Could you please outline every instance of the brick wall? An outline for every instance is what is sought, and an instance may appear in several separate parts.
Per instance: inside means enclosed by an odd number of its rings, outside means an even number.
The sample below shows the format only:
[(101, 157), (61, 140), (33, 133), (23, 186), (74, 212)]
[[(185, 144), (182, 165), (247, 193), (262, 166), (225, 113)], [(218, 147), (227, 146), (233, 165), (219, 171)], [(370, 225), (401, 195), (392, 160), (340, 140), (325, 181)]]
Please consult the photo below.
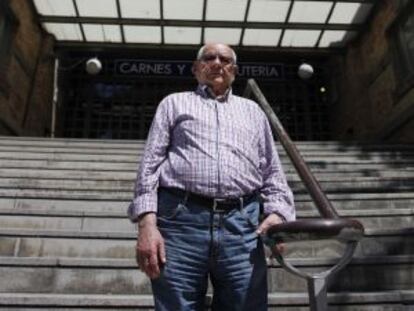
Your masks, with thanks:
[(38, 24), (31, 1), (23, 0), (11, 0), (9, 6), (16, 18), (17, 22), (12, 38), (10, 51), (6, 69), (2, 74), (2, 82), (0, 90), (0, 135), (45, 136), (50, 130), (51, 106), (53, 90), (53, 78), (54, 64), (53, 51), (54, 39), (42, 30)]
[[(408, 89), (403, 93), (399, 92), (402, 86), (398, 84), (393, 51), (393, 33), (390, 29), (391, 25), (399, 17), (399, 1), (387, 0), (379, 3), (367, 28), (357, 40), (351, 43), (344, 54), (331, 59), (331, 63), (336, 83), (338, 97), (333, 107), (331, 118), (334, 137), (338, 139), (361, 140), (385, 140), (399, 142), (414, 142), (414, 93)], [(414, 89), (413, 84), (410, 89)]]

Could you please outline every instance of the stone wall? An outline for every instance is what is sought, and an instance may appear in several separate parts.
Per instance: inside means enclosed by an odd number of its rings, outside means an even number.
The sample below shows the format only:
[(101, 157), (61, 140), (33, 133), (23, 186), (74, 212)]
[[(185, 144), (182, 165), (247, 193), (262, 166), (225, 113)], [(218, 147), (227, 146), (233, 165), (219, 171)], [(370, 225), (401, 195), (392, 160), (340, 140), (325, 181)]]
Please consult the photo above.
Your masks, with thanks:
[(25, 0), (10, 0), (9, 6), (17, 21), (11, 41), (10, 51), (6, 69), (2, 77), (2, 83), (0, 89), (0, 135), (46, 136), (50, 131), (51, 107), (53, 92), (53, 83), (54, 61), (53, 53), (54, 39), (41, 29), (37, 21), (32, 2)]
[(391, 27), (401, 13), (400, 1), (386, 0), (379, 2), (370, 21), (368, 26), (356, 40), (351, 43), (343, 55), (333, 57), (331, 61), (337, 96), (334, 103), (331, 116), (333, 135), (335, 139), (356, 140), (384, 140), (398, 142), (414, 142), (414, 84), (403, 92), (401, 92), (402, 87), (398, 82), (395, 61), (395, 55), (393, 51), (393, 32)]

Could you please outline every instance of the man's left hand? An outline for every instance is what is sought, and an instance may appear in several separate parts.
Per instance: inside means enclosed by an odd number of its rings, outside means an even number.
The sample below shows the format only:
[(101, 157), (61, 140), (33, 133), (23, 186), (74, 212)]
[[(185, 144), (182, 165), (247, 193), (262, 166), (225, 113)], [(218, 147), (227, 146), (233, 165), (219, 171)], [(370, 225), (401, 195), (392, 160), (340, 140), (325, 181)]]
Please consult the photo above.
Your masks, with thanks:
[[(259, 226), (256, 232), (259, 235), (265, 235), (270, 227), (274, 226), (275, 225), (283, 223), (283, 221), (279, 215), (275, 214), (269, 214), (262, 222)], [(275, 246), (272, 250), (273, 252), (282, 253), (283, 253), (285, 249), (285, 245), (282, 243), (280, 243), (275, 245)]]

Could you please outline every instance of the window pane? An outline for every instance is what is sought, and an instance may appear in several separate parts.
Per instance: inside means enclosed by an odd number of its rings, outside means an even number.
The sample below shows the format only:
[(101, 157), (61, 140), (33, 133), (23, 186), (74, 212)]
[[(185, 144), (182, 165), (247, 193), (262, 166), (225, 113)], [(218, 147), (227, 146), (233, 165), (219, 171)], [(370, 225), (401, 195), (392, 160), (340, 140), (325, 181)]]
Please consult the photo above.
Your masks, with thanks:
[(76, 15), (72, 0), (58, 0), (60, 1), (52, 0), (34, 0), (35, 5), (39, 13), (43, 15), (66, 16), (74, 16)]
[(161, 27), (157, 26), (122, 26), (124, 27), (124, 31), (125, 37), (126, 42), (135, 43), (161, 43)]
[(286, 30), (282, 41), (282, 46), (287, 47), (314, 47), (317, 42), (320, 32), (319, 30)]
[(246, 8), (247, 0), (209, 0), (207, 3), (207, 20), (213, 20), (236, 21), (240, 21), (244, 20), (244, 17)]
[(359, 24), (364, 22), (370, 11), (372, 7), (372, 4), (352, 3), (336, 3), (333, 13), (328, 23), (338, 23), (355, 24)]
[(340, 31), (328, 30), (323, 32), (325, 33), (323, 34), (320, 42), (319, 47), (342, 47), (351, 39), (355, 37), (356, 33), (357, 32), (349, 31)]
[(201, 28), (191, 27), (166, 27), (164, 28), (165, 34), (165, 43), (170, 44), (200, 44), (201, 38)]
[(248, 21), (269, 22), (284, 22), (286, 19), (287, 13), (290, 6), (291, 0), (282, 1), (284, 0), (279, 1), (269, 0), (252, 0), (249, 10), (248, 17)]
[(241, 29), (237, 28), (205, 28), (205, 43), (221, 42), (227, 44), (231, 45), (235, 45), (239, 43), (240, 39), (241, 31)]
[(83, 28), (85, 33), (86, 40), (88, 41), (97, 42), (121, 42), (121, 38), (120, 27), (117, 25), (103, 25), (87, 24), (83, 24)]
[(76, 0), (80, 16), (101, 17), (118, 17), (117, 9), (115, 0), (98, 0), (100, 1), (92, 0)]
[(57, 40), (67, 40), (82, 41), (82, 36), (79, 25), (78, 24), (58, 23), (44, 23), (45, 28), (56, 37)]
[(175, 19), (196, 20), (201, 20), (203, 11), (203, 0), (164, 0), (164, 19)]
[(290, 17), (289, 22), (315, 23), (325, 23), (328, 16), (330, 10), (334, 2), (307, 1), (295, 1), (293, 7), (292, 12)]
[(243, 45), (260, 46), (274, 46), (274, 48), (278, 44), (281, 32), (281, 30), (277, 29), (246, 29), (244, 35), (243, 41)]
[(160, 18), (160, 8), (159, 1), (149, 0), (120, 0), (121, 13), (122, 17), (127, 18)]

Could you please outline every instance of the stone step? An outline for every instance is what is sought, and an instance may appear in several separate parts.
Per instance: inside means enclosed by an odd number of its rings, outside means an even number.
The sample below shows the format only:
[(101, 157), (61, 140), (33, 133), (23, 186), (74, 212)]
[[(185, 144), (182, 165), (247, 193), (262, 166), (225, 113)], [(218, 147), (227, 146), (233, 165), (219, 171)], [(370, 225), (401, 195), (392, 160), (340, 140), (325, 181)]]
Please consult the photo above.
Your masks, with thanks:
[[(136, 158), (144, 152), (144, 144), (137, 144), (132, 147), (127, 144), (125, 147), (118, 144), (112, 148), (108, 147), (107, 144), (100, 146), (72, 146), (68, 145), (60, 146), (54, 146), (36, 144), (24, 145), (5, 145), (0, 142), (0, 155), (3, 157), (8, 157), (14, 158), (13, 155), (23, 156), (26, 153), (31, 154), (36, 157), (43, 157), (48, 154), (51, 157), (58, 155), (81, 156), (81, 155), (112, 156), (128, 156)], [(410, 148), (409, 144), (400, 150), (395, 148), (388, 148), (380, 146), (370, 146), (369, 148), (359, 147), (339, 148), (330, 148), (325, 146), (312, 148), (298, 145), (298, 149), (303, 157), (320, 155), (323, 156), (347, 156), (361, 158), (367, 158), (375, 156), (387, 159), (402, 158), (409, 156), (412, 157), (414, 153), (414, 148)], [(282, 146), (278, 145), (276, 146), (281, 157), (288, 156)]]
[[(83, 211), (100, 211), (104, 212), (109, 211), (125, 211), (133, 197), (132, 192), (128, 193), (119, 192), (115, 193), (94, 192), (54, 191), (24, 190), (0, 189), (0, 209), (11, 209), (13, 208), (25, 210), (34, 209), (40, 210)], [(383, 209), (406, 208), (414, 205), (414, 192), (398, 192), (383, 193), (379, 192), (377, 193), (338, 193), (334, 194), (328, 193), (327, 196), (333, 206), (339, 210), (378, 209)], [(311, 210), (315, 209), (315, 205), (308, 194), (297, 194), (295, 197), (295, 204), (298, 210)]]
[[(47, 210), (0, 209), (0, 228), (14, 228), (44, 230), (67, 230), (90, 231), (125, 231), (129, 232), (135, 230), (135, 225), (132, 225), (126, 215), (125, 210), (120, 209), (116, 212), (71, 211)], [(366, 228), (402, 228), (409, 227), (414, 221), (414, 208), (398, 208), (394, 209), (375, 209), (353, 210), (346, 210), (336, 209), (341, 217), (358, 219)], [(313, 211), (304, 211), (298, 208), (297, 215), (297, 219), (309, 219), (320, 218), (319, 212)]]
[[(123, 294), (117, 295), (75, 294), (21, 293), (0, 293), (0, 310), (18, 311), (49, 310), (82, 311), (98, 311), (129, 310), (152, 311), (154, 307), (153, 303), (153, 299), (151, 295), (127, 295)], [(328, 293), (329, 311), (409, 311), (411, 307), (414, 296), (413, 290), (405, 290), (403, 291), (374, 291), (359, 293), (355, 292), (333, 293)], [(270, 293), (268, 296), (268, 311), (309, 311), (308, 300), (307, 294), (299, 292), (300, 293)], [(211, 302), (211, 296), (207, 294), (206, 303), (207, 307)]]
[[(132, 198), (132, 196), (127, 200), (78, 200), (53, 199), (8, 198), (0, 198), (0, 211), (4, 210), (8, 211), (13, 209), (17, 212), (34, 211), (40, 212), (69, 213), (74, 213), (78, 215), (92, 213), (104, 213), (118, 214), (124, 216), (127, 208)], [(377, 194), (363, 193), (361, 194), (335, 194), (328, 195), (331, 202), (341, 215), (364, 215), (364, 210), (371, 214), (373, 210), (379, 210), (379, 214), (384, 213), (385, 216), (388, 211), (408, 209), (414, 205), (414, 193), (379, 193)], [(316, 212), (315, 204), (309, 198), (302, 195), (295, 196), (295, 205), (298, 213), (306, 212), (311, 213)]]
[[(144, 153), (142, 149), (129, 153), (119, 153), (115, 151), (112, 153), (103, 153), (92, 150), (86, 153), (87, 150), (83, 150), (82, 152), (65, 150), (66, 151), (50, 151), (46, 149), (42, 151), (31, 151), (26, 149), (22, 150), (17, 149), (8, 151), (0, 148), (0, 158), (2, 161), (11, 160), (19, 160), (23, 161), (32, 160), (62, 161), (107, 162), (114, 162), (137, 163)], [(357, 153), (359, 152), (310, 152), (308, 151), (301, 153), (305, 160), (310, 162), (319, 161), (323, 161), (328, 162), (332, 161), (339, 162), (347, 162), (351, 161), (360, 162), (365, 162), (369, 161), (374, 162), (414, 162), (414, 152), (375, 152)], [(285, 153), (281, 152), (280, 155), (282, 162), (290, 162)]]
[[(130, 231), (90, 231), (68, 230), (37, 230), (10, 228), (0, 228), (0, 256), (37, 257), (72, 257), (121, 258), (134, 258), (134, 247), (137, 236), (132, 226)], [(376, 256), (414, 254), (414, 245), (411, 241), (414, 228), (402, 228), (382, 229), (384, 228), (367, 229), (364, 237), (361, 241), (356, 251), (357, 256)], [(320, 241), (288, 243), (286, 257), (305, 257), (343, 256), (343, 244), (334, 240), (318, 240)]]
[(65, 147), (92, 148), (96, 147), (104, 149), (107, 148), (111, 148), (115, 149), (119, 148), (124, 149), (129, 148), (133, 149), (139, 146), (144, 146), (146, 141), (144, 140), (118, 140), (114, 139), (106, 140), (96, 139), (92, 139), (60, 138), (52, 138), (30, 137), (20, 137), (0, 136), (0, 146), (38, 146), (36, 147), (42, 146), (46, 147), (55, 146)]
[[(51, 258), (17, 258), (0, 257), (0, 293), (33, 293), (98, 294), (151, 294), (151, 288), (149, 280), (137, 267), (134, 260), (124, 259), (99, 259)], [(331, 276), (328, 286), (329, 292), (351, 292), (402, 290), (412, 290), (412, 281), (414, 274), (412, 267), (414, 260), (412, 256), (385, 256), (387, 257), (354, 258), (345, 269), (335, 275)], [(268, 270), (269, 292), (277, 293), (282, 292), (307, 292), (306, 281), (285, 271), (280, 265), (272, 264)], [(322, 258), (297, 258), (287, 260), (302, 271), (314, 272), (327, 270), (336, 263), (338, 259)]]
[[(125, 210), (131, 199), (137, 165), (146, 141), (82, 140), (0, 137), (0, 256), (9, 256), (0, 258), (0, 292), (7, 288), (5, 295), (16, 298), (19, 302), (5, 304), (0, 293), (0, 309), (15, 310), (30, 310), (33, 306), (30, 302), (41, 301), (37, 309), (103, 310), (136, 309), (136, 305), (118, 305), (116, 294), (150, 293), (148, 282), (137, 270), (134, 262), (135, 226), (125, 218)], [(341, 215), (359, 219), (368, 227), (366, 235), (356, 250), (356, 256), (351, 265), (332, 279), (330, 289), (339, 294), (330, 294), (330, 298), (342, 297), (340, 302), (332, 306), (333, 310), (386, 310), (411, 311), (414, 295), (398, 289), (412, 289), (414, 244), (412, 238), (414, 191), (414, 146), (325, 142), (298, 142), (297, 146), (324, 188), (328, 190), (328, 197)], [(330, 266), (335, 258), (343, 254), (343, 247), (339, 242), (329, 241), (289, 243), (286, 257), (304, 269), (316, 270)], [(272, 293), (270, 297), (280, 300), (270, 305), (278, 310), (309, 310), (304, 301), (305, 283), (276, 266), (269, 273)], [(299, 180), (282, 147), (278, 146), (286, 173), (296, 193), (295, 198), (299, 218), (315, 218), (314, 206)], [(49, 293), (80, 294), (82, 289), (87, 293), (116, 293), (110, 297), (103, 295), (97, 296), (94, 303), (74, 303), (81, 295), (58, 295), (74, 304), (50, 303), (57, 297)], [(19, 289), (36, 291), (32, 295), (19, 293)], [(137, 303), (151, 311), (154, 306)], [(373, 296), (367, 295), (366, 291), (374, 291)], [(93, 297), (84, 295), (86, 302)], [(282, 298), (291, 302), (283, 305)]]
[[(98, 171), (62, 169), (47, 169), (35, 168), (28, 170), (24, 168), (3, 168), (0, 172), (0, 178), (29, 178), (52, 179), (67, 180), (65, 179), (82, 180), (97, 180), (95, 181), (105, 180), (134, 181), (136, 177), (136, 171)], [(354, 170), (342, 171), (330, 171), (318, 170), (313, 173), (318, 181), (336, 181), (334, 180), (349, 181), (358, 178), (414, 178), (414, 170), (403, 168), (398, 169), (392, 168), (382, 170), (365, 170), (365, 169), (358, 171)], [(286, 174), (289, 181), (300, 181), (300, 178), (295, 171), (291, 171)]]
[[(88, 192), (95, 192), (104, 191), (109, 193), (118, 192), (124, 192), (129, 194), (133, 193), (135, 182), (132, 180), (127, 181), (123, 180), (77, 180), (67, 179), (63, 180), (57, 179), (23, 178), (0, 178), (0, 189), (5, 190), (13, 190), (17, 191), (32, 190), (37, 190), (46, 191), (50, 190), (59, 191), (69, 191), (73, 192), (78, 191), (83, 193)], [(340, 180), (322, 181), (318, 181), (325, 193), (339, 193), (362, 192), (373, 192), (410, 191), (414, 190), (414, 178), (388, 178), (366, 177), (362, 177), (344, 181)], [(308, 193), (302, 181), (289, 181), (289, 185), (294, 193)]]
[[(6, 211), (0, 210), (0, 228), (7, 229), (5, 228), (17, 229), (17, 228), (33, 230), (53, 230), (86, 231), (90, 231), (109, 232), (113, 231), (118, 232), (134, 232), (136, 225), (131, 223), (127, 217), (125, 212), (121, 214), (104, 215), (104, 214), (92, 216), (78, 213), (69, 213), (57, 215), (48, 211), (45, 213), (35, 213), (35, 211), (28, 211), (24, 213), (18, 212), (15, 210)], [(405, 214), (405, 218), (409, 218), (409, 216)]]
[[(0, 136), (0, 145), (35, 146), (41, 145), (46, 146), (63, 146), (92, 147), (96, 146), (100, 147), (129, 148), (134, 148), (138, 145), (145, 145), (145, 140), (126, 140), (112, 139), (108, 140), (100, 139), (58, 138), (25, 137), (20, 137)], [(373, 149), (379, 150), (398, 149), (405, 150), (409, 149), (413, 150), (413, 145), (407, 144), (383, 143), (350, 141), (352, 142), (326, 141), (295, 141), (294, 143), (300, 148), (324, 148), (322, 149), (331, 148), (342, 150), (348, 150), (353, 148), (357, 148), (365, 151)], [(277, 141), (276, 144), (280, 144)]]
[[(39, 155), (32, 157), (22, 152), (20, 157), (11, 155), (11, 157), (1, 158), (1, 167), (8, 168), (20, 167), (33, 168), (41, 167), (54, 168), (70, 168), (71, 164), (75, 168), (84, 167), (87, 165), (94, 165), (97, 167), (107, 167), (113, 170), (117, 169), (136, 168), (140, 160), (140, 156), (114, 156), (110, 155), (106, 156), (94, 156), (88, 154), (84, 156), (76, 155), (70, 156), (62, 154), (55, 154), (51, 157)], [(367, 164), (369, 168), (376, 166), (384, 166), (388, 165), (392, 167), (400, 167), (404, 165), (412, 167), (414, 163), (414, 157), (391, 158), (387, 159), (380, 157), (368, 157), (364, 158), (340, 156), (336, 157), (316, 155), (317, 156), (305, 158), (305, 162), (311, 167), (324, 167), (327, 165), (338, 167), (349, 165), (356, 165), (356, 167)], [(291, 168), (291, 161), (284, 157), (281, 160), (282, 165)]]
[[(412, 267), (414, 263), (414, 259), (411, 255), (401, 256), (394, 256), (390, 255), (379, 257), (354, 257), (348, 265), (337, 273), (330, 276), (328, 287), (328, 292), (350, 292), (379, 291), (412, 289), (414, 270)], [(294, 275), (283, 269), (278, 263), (269, 264), (269, 271), (268, 275), (269, 283), (269, 292), (276, 292), (307, 291), (307, 285), (305, 280)], [(335, 265), (339, 260), (335, 258), (294, 258), (286, 260), (299, 270), (314, 273), (326, 271)]]
[[(138, 164), (134, 163), (90, 162), (74, 162), (52, 161), (30, 161), (9, 160), (0, 162), (0, 169), (16, 169), (29, 171), (34, 170), (41, 170), (45, 171), (52, 170), (58, 170), (65, 174), (65, 171), (72, 172), (81, 171), (93, 173), (98, 172), (109, 172), (114, 174), (125, 173), (132, 173), (136, 174)], [(371, 163), (373, 162), (360, 163), (351, 161), (348, 163), (335, 163), (329, 162), (308, 163), (309, 167), (314, 174), (322, 173), (327, 174), (333, 174), (337, 173), (339, 176), (354, 172), (358, 172), (370, 176), (375, 176), (379, 174), (378, 172), (391, 170), (411, 172), (414, 170), (414, 165), (411, 163)], [(296, 171), (291, 164), (287, 164), (282, 166), (287, 175), (297, 175)]]

